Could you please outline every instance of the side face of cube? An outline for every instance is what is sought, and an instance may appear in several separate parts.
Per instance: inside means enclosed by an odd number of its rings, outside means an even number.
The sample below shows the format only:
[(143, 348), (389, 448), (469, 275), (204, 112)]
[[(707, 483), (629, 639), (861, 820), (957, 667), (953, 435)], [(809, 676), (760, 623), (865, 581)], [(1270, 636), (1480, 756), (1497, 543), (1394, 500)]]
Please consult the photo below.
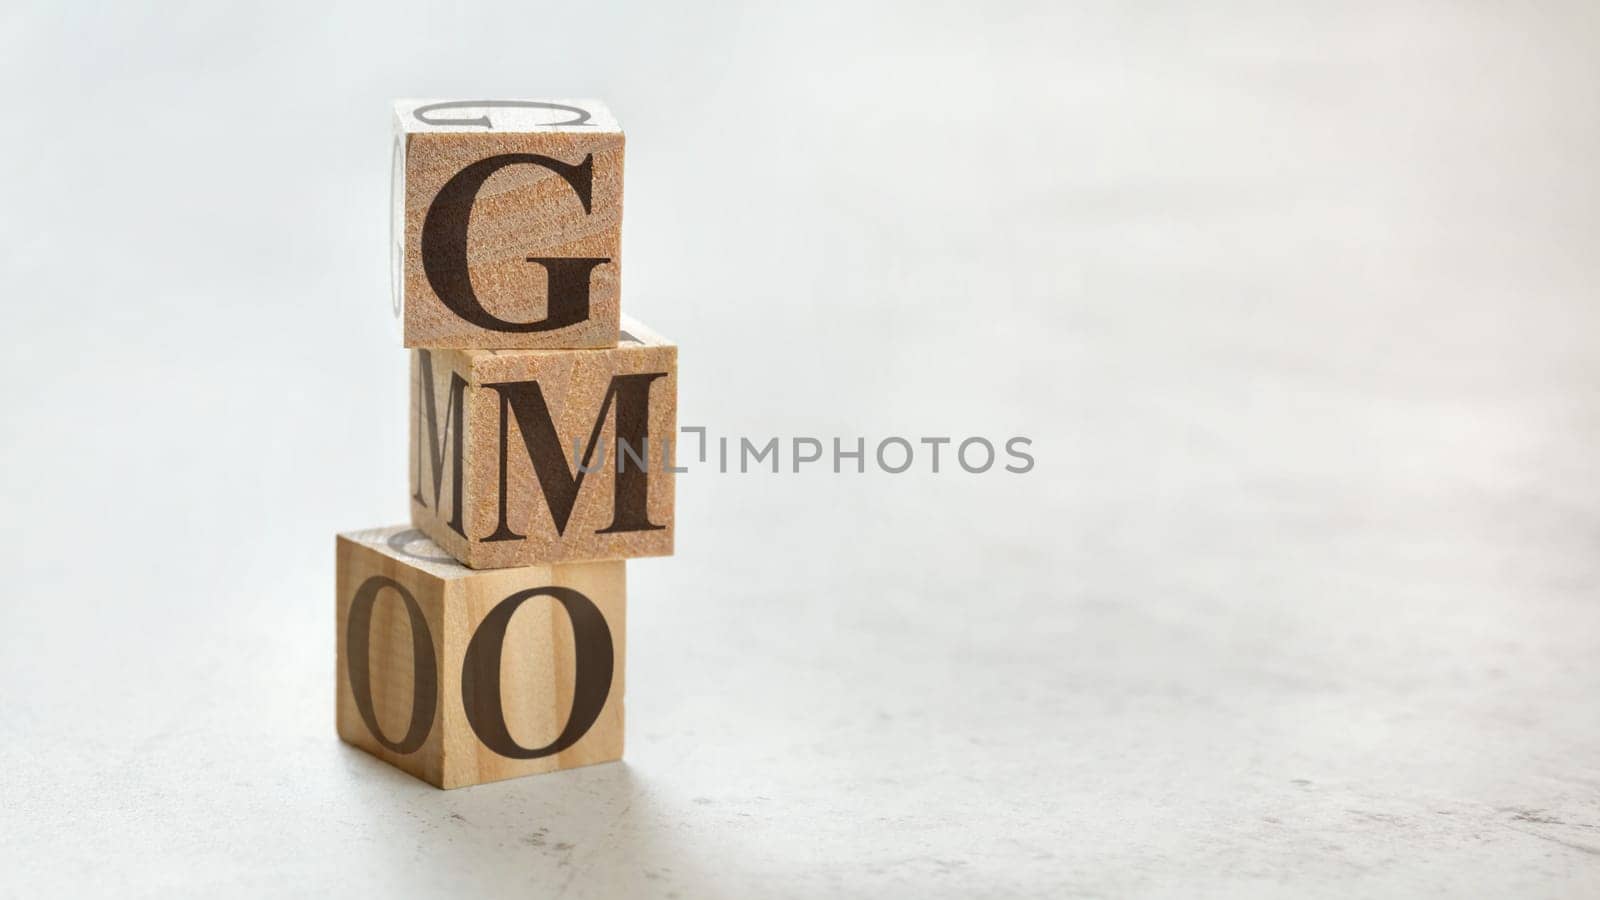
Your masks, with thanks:
[(439, 787), (444, 783), (441, 701), (447, 651), (444, 611), (446, 582), (435, 574), (406, 560), (402, 554), (380, 550), (373, 542), (387, 540), (388, 534), (339, 535), (336, 542), (337, 670), (336, 720), (340, 738), (411, 774)]
[(413, 353), (411, 419), (411, 504), (413, 524), (468, 567), (485, 568), (668, 555), (673, 551), (677, 347), (637, 323), (628, 322), (623, 342), (615, 349), (587, 351), (417, 351)]
[(624, 744), (625, 574), (621, 561), (478, 572), (460, 566), (413, 528), (395, 526), (341, 535), (338, 540), (338, 732), (342, 739), (436, 786), (450, 788), (621, 759)]
[(605, 105), (593, 100), (522, 101), (400, 101), (395, 104), (396, 155), (395, 194), (396, 291), (406, 347), (571, 349), (614, 347), (619, 330), (624, 135)]

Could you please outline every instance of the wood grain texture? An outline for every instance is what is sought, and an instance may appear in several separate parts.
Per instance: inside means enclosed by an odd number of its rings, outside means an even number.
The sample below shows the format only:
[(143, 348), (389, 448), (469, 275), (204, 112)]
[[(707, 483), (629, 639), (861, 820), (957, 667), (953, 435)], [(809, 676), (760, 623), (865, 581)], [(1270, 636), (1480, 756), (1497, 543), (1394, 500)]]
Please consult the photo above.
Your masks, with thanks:
[[(566, 111), (490, 106), (438, 110), (438, 101), (404, 100), (395, 103), (394, 237), (396, 306), (407, 347), (456, 348), (602, 348), (616, 345), (619, 328), (624, 134), (605, 105), (595, 100), (553, 100), (587, 115), (582, 125), (556, 124), (576, 117)], [(588, 210), (573, 186), (549, 168), (533, 164), (510, 164), (494, 171), (459, 212), (469, 217), (464, 250), (471, 289), (484, 309), (501, 320), (522, 323), (543, 321), (549, 311), (549, 273), (528, 258), (606, 258), (589, 275), (589, 315), (578, 322), (551, 330), (509, 333), (472, 323), (442, 301), (424, 269), (422, 232), (425, 219), (447, 182), (474, 163), (508, 154), (537, 155), (576, 167), (590, 159)]]
[[(336, 544), (337, 598), (337, 728), (340, 738), (438, 787), (450, 788), (621, 759), (624, 744), (625, 568), (620, 561), (476, 571), (459, 566), (423, 535), (406, 525), (338, 535)], [(469, 717), (463, 683), (469, 645), (495, 609), (520, 592), (562, 588), (580, 593), (599, 611), (611, 649), (610, 679), (592, 724), (568, 747), (538, 758), (515, 758), (490, 749)], [(574, 716), (579, 666), (576, 617), (544, 593), (513, 605), (500, 647), (498, 707), (510, 739), (520, 748), (541, 749), (556, 741)], [(434, 661), (434, 701), (425, 739), (415, 749), (395, 747), (407, 734), (425, 667), (418, 665), (412, 622), (400, 589), (412, 595), (423, 618)], [(367, 681), (378, 734), (367, 723), (353, 681), (352, 657), (364, 639), (367, 650)], [(380, 582), (365, 636), (351, 632), (352, 607), (363, 587)]]
[[(418, 350), (413, 352), (411, 396), (411, 507), (413, 524), (468, 567), (481, 568), (671, 555), (674, 541), (674, 476), (670, 469), (676, 453), (677, 347), (641, 324), (625, 317), (623, 341), (614, 349), (569, 351)], [(634, 455), (618, 454), (619, 428), (628, 441)]]

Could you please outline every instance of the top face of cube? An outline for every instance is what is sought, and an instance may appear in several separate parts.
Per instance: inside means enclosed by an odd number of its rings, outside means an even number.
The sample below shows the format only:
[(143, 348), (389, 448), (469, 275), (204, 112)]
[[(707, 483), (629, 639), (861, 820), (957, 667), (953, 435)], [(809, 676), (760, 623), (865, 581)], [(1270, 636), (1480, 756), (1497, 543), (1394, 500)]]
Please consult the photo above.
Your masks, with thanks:
[(595, 100), (396, 101), (392, 236), (395, 310), (402, 322), (405, 346), (430, 348), (555, 349), (605, 348), (617, 344), (620, 307), (620, 246), (624, 136), (610, 110)]
[(407, 526), (392, 526), (341, 533), (341, 537), (362, 545), (376, 552), (445, 581), (472, 576), (476, 571), (464, 566), (420, 531)]
[(537, 133), (566, 132), (584, 134), (607, 132), (622, 133), (614, 116), (602, 102), (594, 99), (429, 100), (421, 99), (403, 99), (394, 102), (397, 130), (404, 132), (435, 133)]
[[(470, 383), (480, 384), (500, 378), (510, 378), (525, 374), (532, 367), (539, 368), (541, 359), (551, 359), (549, 351), (517, 349), (513, 350), (472, 348), (461, 352), (471, 371)], [(662, 335), (639, 320), (623, 314), (619, 319), (618, 341), (612, 349), (621, 351), (666, 350), (675, 354), (677, 349), (674, 341)], [(564, 357), (561, 362), (572, 363), (576, 358)]]

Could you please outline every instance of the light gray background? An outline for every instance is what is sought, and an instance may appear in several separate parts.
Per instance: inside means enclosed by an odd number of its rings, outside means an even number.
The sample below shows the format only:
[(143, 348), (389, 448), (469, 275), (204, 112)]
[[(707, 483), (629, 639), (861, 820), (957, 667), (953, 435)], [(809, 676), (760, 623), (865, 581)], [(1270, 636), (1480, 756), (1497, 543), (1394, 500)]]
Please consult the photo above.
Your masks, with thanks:
[[(0, 14), (0, 282), (4, 292), (0, 494), (0, 893), (584, 896), (1593, 896), (1600, 891), (1600, 300), (1600, 24), (1594, 3), (1117, 3), (1088, 4), (439, 5), (8, 4)], [(333, 533), (405, 517), (405, 365), (388, 310), (389, 97), (589, 94), (608, 98), (629, 131), (624, 308), (682, 342), (681, 420), (733, 435), (1032, 435), (1039, 466), (1030, 475), (683, 475), (676, 558), (632, 564), (627, 763), (446, 793), (395, 772), (334, 739)]]

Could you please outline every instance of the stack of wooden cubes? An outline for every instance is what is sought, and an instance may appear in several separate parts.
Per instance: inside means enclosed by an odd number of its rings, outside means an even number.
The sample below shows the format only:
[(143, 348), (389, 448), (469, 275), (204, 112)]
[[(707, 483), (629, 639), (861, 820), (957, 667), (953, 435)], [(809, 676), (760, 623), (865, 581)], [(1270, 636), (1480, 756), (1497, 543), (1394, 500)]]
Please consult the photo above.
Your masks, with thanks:
[(676, 434), (676, 346), (619, 313), (624, 134), (605, 105), (592, 101), (397, 101), (393, 217), (396, 305), (411, 359), (411, 524), (337, 536), (337, 730), (342, 739), (434, 785), (448, 788), (619, 759), (623, 755), (626, 585), (624, 559), (673, 553), (673, 439)]

